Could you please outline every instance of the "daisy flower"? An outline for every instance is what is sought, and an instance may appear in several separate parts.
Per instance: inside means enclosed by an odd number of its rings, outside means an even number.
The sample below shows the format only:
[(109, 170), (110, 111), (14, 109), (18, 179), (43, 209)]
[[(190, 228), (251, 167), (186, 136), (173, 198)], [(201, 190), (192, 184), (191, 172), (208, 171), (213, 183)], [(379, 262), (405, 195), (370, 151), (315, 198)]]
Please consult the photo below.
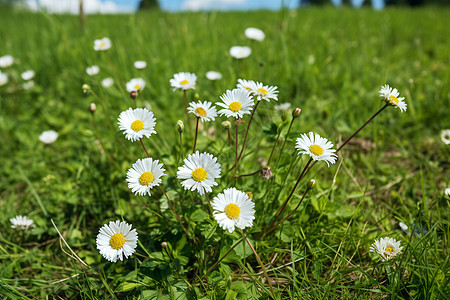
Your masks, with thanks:
[(203, 104), (200, 100), (198, 103), (192, 102), (189, 103), (188, 111), (189, 113), (193, 113), (196, 117), (200, 118), (202, 122), (214, 120), (217, 115), (217, 111), (215, 106), (214, 105), (213, 107), (211, 102), (204, 101), (204, 103)]
[(35, 86), (35, 84), (33, 80), (28, 80), (30, 81), (27, 81), (22, 85), (23, 89), (28, 90)]
[(4, 68), (8, 67), (12, 65), (14, 61), (14, 58), (10, 55), (6, 55), (1, 57), (0, 58), (0, 67)]
[(314, 161), (325, 161), (329, 167), (329, 163), (334, 164), (338, 156), (335, 154), (336, 150), (331, 148), (333, 148), (333, 144), (325, 138), (320, 137), (317, 133), (309, 132), (309, 138), (307, 134), (302, 134), (300, 138), (298, 138), (295, 148), (300, 151), (299, 154), (306, 154), (310, 156)]
[(87, 68), (86, 69), (86, 73), (90, 76), (96, 75), (98, 74), (100, 70), (98, 66), (96, 65), (92, 65), (94, 66), (91, 66)]
[(196, 190), (202, 196), (205, 192), (212, 192), (212, 186), (216, 186), (219, 184), (214, 181), (216, 178), (220, 178), (221, 168), (220, 170), (221, 165), (217, 163), (217, 159), (210, 154), (205, 152), (200, 154), (198, 150), (194, 153), (189, 155), (184, 161), (184, 165), (178, 168), (177, 178), (184, 180), (181, 183), (184, 189), (193, 191)]
[(33, 223), (34, 221), (25, 216), (20, 216), (20, 215), (13, 218), (11, 218), (10, 221), (12, 223), (11, 228), (21, 229), (23, 230), (27, 230), (32, 227), (36, 227), (35, 226)]
[(222, 79), (222, 74), (220, 72), (212, 71), (208, 71), (206, 74), (206, 78), (209, 80), (213, 81), (214, 80), (218, 80)]
[(55, 142), (59, 135), (56, 131), (50, 130), (49, 131), (45, 131), (39, 136), (39, 140), (44, 143), (46, 144), (50, 144)]
[(276, 105), (274, 106), (275, 110), (280, 111), (286, 111), (291, 107), (291, 103), (283, 103), (279, 105)]
[(445, 129), (447, 130), (442, 130), (441, 135), (441, 140), (446, 144), (450, 144), (450, 129)]
[(446, 188), (444, 192), (446, 196), (450, 196), (450, 188)]
[(146, 68), (147, 64), (146, 61), (135, 61), (134, 63), (134, 67), (137, 69), (142, 69)]
[(371, 252), (375, 252), (381, 255), (381, 260), (384, 261), (390, 260), (399, 254), (403, 248), (404, 247), (400, 247), (400, 241), (396, 241), (395, 239), (387, 237), (377, 240), (376, 239), (369, 249)]
[(263, 31), (259, 29), (250, 27), (245, 30), (245, 36), (249, 39), (251, 39), (259, 41), (263, 41), (265, 37), (265, 35)]
[(2, 86), (6, 84), (7, 82), (8, 84), (8, 75), (6, 73), (2, 73), (0, 70), (0, 86)]
[(140, 91), (144, 89), (146, 84), (143, 78), (134, 78), (127, 82), (126, 84), (126, 88), (128, 92), (136, 91), (136, 92)]
[(257, 100), (259, 101), (262, 99), (266, 100), (266, 101), (270, 102), (270, 98), (276, 101), (278, 101), (277, 95), (278, 93), (277, 88), (279, 87), (275, 86), (269, 86), (259, 82), (256, 82), (256, 86), (254, 90), (252, 90), (252, 93), (257, 96)]
[(21, 75), (22, 79), (27, 81), (32, 79), (35, 75), (35, 72), (32, 70), (28, 70), (24, 72)]
[(164, 172), (163, 164), (158, 161), (151, 158), (147, 158), (143, 159), (138, 159), (127, 172), (127, 178), (128, 186), (132, 191), (136, 195), (144, 196), (147, 195), (151, 196), (150, 190), (161, 183), (161, 177), (167, 175)]
[(127, 110), (120, 113), (118, 120), (119, 128), (124, 131), (127, 139), (133, 142), (139, 140), (144, 136), (148, 138), (153, 134), (157, 134), (154, 129), (156, 122), (153, 112), (152, 112), (145, 108), (138, 108), (134, 109), (130, 108)]
[(133, 226), (125, 222), (117, 220), (118, 221), (111, 221), (100, 228), (99, 233), (96, 240), (97, 248), (102, 256), (109, 261), (116, 262), (119, 258), (122, 262), (124, 257), (127, 258), (133, 254), (137, 245), (138, 235), (135, 229), (131, 229)]
[(224, 109), (222, 109), (218, 112), (221, 116), (226, 114), (226, 117), (242, 118), (244, 114), (249, 114), (253, 108), (254, 103), (248, 91), (241, 89), (235, 89), (231, 90), (227, 90), (220, 98), (224, 103), (215, 103), (218, 105), (224, 107)]
[(251, 52), (251, 48), (250, 48), (246, 46), (233, 46), (230, 50), (229, 52), (231, 56), (237, 59), (242, 59), (247, 57), (250, 56)]
[(104, 78), (101, 82), (101, 84), (104, 88), (108, 88), (111, 87), (114, 83), (114, 82), (113, 78), (109, 77), (106, 77), (108, 78)]
[(235, 227), (242, 229), (247, 227), (251, 227), (254, 219), (255, 210), (254, 209), (254, 204), (247, 193), (240, 191), (235, 188), (224, 189), (223, 193), (219, 193), (213, 200), (211, 204), (213, 210), (213, 214), (220, 227), (232, 233), (235, 229)]
[(399, 96), (399, 92), (396, 88), (392, 88), (388, 85), (387, 84), (384, 86), (382, 86), (379, 92), (380, 97), (387, 103), (395, 107), (400, 108), (401, 112), (406, 111), (407, 107), (407, 105), (403, 100), (406, 98), (402, 97), (397, 97)]
[(181, 73), (174, 74), (174, 78), (170, 79), (170, 84), (173, 88), (173, 91), (180, 89), (182, 90), (195, 89), (195, 88), (197, 77), (194, 73), (183, 72), (179, 72)]
[(95, 51), (104, 51), (109, 49), (110, 47), (111, 49), (111, 42), (109, 38), (105, 37), (104, 38), (95, 40), (94, 43), (94, 47), (93, 47)]
[(238, 81), (237, 88), (242, 89), (243, 89), (249, 92), (256, 91), (256, 82), (252, 80), (238, 79)]

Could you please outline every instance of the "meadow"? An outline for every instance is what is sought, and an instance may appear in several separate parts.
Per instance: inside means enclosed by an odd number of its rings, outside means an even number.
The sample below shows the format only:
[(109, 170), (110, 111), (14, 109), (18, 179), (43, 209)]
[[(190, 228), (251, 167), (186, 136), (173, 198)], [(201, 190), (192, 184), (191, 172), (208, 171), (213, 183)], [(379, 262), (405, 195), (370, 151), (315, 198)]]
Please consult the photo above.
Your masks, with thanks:
[[(76, 16), (37, 14), (4, 9), (0, 11), (0, 55), (14, 56), (14, 65), (0, 69), (10, 80), (0, 87), (1, 178), (0, 183), (0, 291), (3, 299), (258, 299), (445, 299), (449, 294), (449, 197), (444, 191), (449, 186), (450, 147), (441, 140), (441, 130), (450, 129), (450, 68), (450, 10), (437, 8), (369, 10), (336, 9), (324, 7), (298, 10), (194, 13), (140, 12), (134, 15), (88, 16), (82, 28)], [(256, 219), (244, 232), (260, 257), (264, 270), (239, 230), (230, 233), (220, 227), (209, 211), (205, 196), (183, 189), (176, 173), (194, 145), (195, 118), (186, 121), (182, 91), (173, 91), (168, 81), (178, 72), (192, 72), (198, 76), (195, 90), (186, 91), (188, 101), (206, 100), (215, 103), (242, 78), (279, 87), (278, 102), (262, 100), (254, 116), (237, 174), (249, 174), (261, 169), (275, 145), (272, 167), (273, 176), (268, 179), (258, 175), (235, 178), (231, 168), (235, 162), (234, 119), (223, 116), (200, 127), (196, 150), (213, 154), (221, 165), (222, 175), (208, 197), (212, 198), (231, 186), (252, 194)], [(143, 140), (150, 156), (164, 164), (166, 171), (161, 184), (182, 222), (173, 214), (161, 189), (153, 188), (150, 196), (135, 196), (126, 184), (127, 171), (137, 160), (147, 157), (139, 142), (127, 141), (116, 123), (120, 113), (135, 105), (124, 88), (126, 82), (141, 76), (147, 84), (136, 100), (138, 107), (148, 107), (155, 114), (157, 134)], [(288, 215), (300, 203), (299, 209), (273, 231), (267, 232), (277, 211), (288, 196), (309, 159), (293, 147), (302, 133), (315, 132), (333, 142), (335, 149), (385, 104), (378, 95), (381, 86), (387, 84), (398, 89), (408, 106), (405, 113), (394, 107), (387, 107), (339, 152), (336, 164), (318, 163), (306, 174), (287, 205), (283, 217)], [(95, 246), (100, 227), (115, 220), (125, 221), (138, 231), (138, 245), (132, 257), (114, 263), (106, 260)], [(383, 236), (401, 241), (402, 251), (396, 258), (382, 262), (378, 254), (368, 251), (372, 243)], [(24, 214), (34, 221), (35, 227), (25, 231), (11, 228), (10, 218)], [(228, 52), (235, 45), (250, 46), (253, 54), (242, 60), (233, 59)], [(261, 42), (247, 39), (243, 33), (248, 26), (262, 29), (267, 37)], [(113, 46), (105, 52), (93, 51), (94, 40), (109, 36)], [(60, 134), (54, 143), (44, 144), (38, 138), (45, 130), (55, 130)], [(24, 90), (21, 72), (35, 70), (34, 87)], [(204, 77), (209, 70), (222, 72), (223, 78), (213, 82)], [(86, 67), (98, 65), (101, 73), (92, 77), (86, 74)], [(241, 144), (249, 118), (247, 114), (238, 130)], [(103, 88), (100, 81), (108, 76), (114, 79), (113, 87)], [(274, 105), (291, 102), (291, 108), (283, 114)], [(287, 135), (294, 108), (302, 109)], [(145, 59), (148, 67), (138, 71), (132, 63)], [(184, 121), (181, 151), (177, 120)], [(231, 141), (222, 121), (231, 121)], [(314, 178), (316, 187), (308, 189), (306, 183)], [(89, 111), (90, 102), (97, 105), (95, 113)], [(214, 265), (225, 253), (230, 252), (218, 265)]]

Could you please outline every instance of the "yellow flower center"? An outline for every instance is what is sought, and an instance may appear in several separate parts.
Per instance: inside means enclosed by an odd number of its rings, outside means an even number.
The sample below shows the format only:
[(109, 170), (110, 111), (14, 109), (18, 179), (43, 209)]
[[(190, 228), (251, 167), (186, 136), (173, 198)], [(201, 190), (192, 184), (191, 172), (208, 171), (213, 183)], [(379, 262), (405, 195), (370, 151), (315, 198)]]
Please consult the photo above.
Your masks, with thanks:
[(118, 249), (122, 248), (125, 243), (125, 237), (121, 233), (117, 233), (113, 235), (110, 240), (110, 244), (113, 249)]
[(392, 253), (393, 249), (393, 248), (388, 246), (388, 247), (385, 248), (385, 251), (391, 253)]
[(200, 182), (204, 181), (207, 177), (208, 175), (207, 171), (203, 168), (197, 168), (192, 172), (192, 176), (195, 181)]
[(253, 194), (251, 192), (247, 192), (247, 196), (248, 195), (250, 199), (253, 199)]
[(100, 45), (100, 47), (104, 47), (105, 46), (105, 42), (102, 42)]
[(238, 112), (241, 108), (241, 104), (238, 102), (233, 102), (229, 105), (229, 109), (233, 112)]
[(240, 208), (236, 204), (230, 203), (232, 204), (228, 204), (225, 208), (224, 211), (226, 215), (229, 219), (234, 220), (238, 218), (240, 214)]
[(396, 103), (397, 105), (399, 101), (398, 98), (392, 95), (389, 97), (389, 99), (391, 103), (396, 105)]
[(245, 89), (249, 91), (251, 91), (251, 88), (250, 87), (246, 87), (244, 86)]
[(154, 174), (151, 172), (144, 172), (139, 178), (139, 180), (140, 184), (146, 186), (154, 181)]
[(261, 93), (267, 94), (270, 93), (266, 90), (262, 88), (260, 88), (257, 90)]
[(140, 89), (140, 85), (138, 84), (136, 84), (135, 87), (136, 90), (139, 90)]
[(180, 84), (185, 85), (189, 83), (189, 81), (185, 80), (184, 80), (180, 82)]
[(316, 156), (319, 156), (323, 154), (324, 152), (323, 148), (318, 145), (311, 145), (309, 148), (310, 152)]
[(199, 114), (200, 116), (204, 117), (206, 116), (206, 112), (203, 108), (199, 107), (195, 109), (195, 113)]
[(134, 121), (131, 125), (131, 129), (135, 131), (136, 132), (137, 132), (143, 129), (144, 128), (144, 124), (141, 120), (138, 120)]

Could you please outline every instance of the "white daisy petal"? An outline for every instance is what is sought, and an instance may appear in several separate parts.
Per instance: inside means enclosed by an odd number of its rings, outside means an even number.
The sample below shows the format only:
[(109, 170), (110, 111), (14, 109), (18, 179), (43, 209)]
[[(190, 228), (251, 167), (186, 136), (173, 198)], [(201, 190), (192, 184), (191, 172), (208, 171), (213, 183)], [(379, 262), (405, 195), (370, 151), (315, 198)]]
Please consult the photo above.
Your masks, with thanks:
[(100, 68), (96, 65), (92, 65), (94, 66), (91, 66), (87, 68), (86, 67), (86, 72), (89, 76), (93, 76), (98, 74), (100, 70)]
[(247, 57), (250, 56), (251, 52), (251, 48), (250, 48), (246, 46), (233, 46), (229, 51), (231, 56), (237, 59), (242, 59)]
[(167, 175), (164, 172), (163, 164), (158, 161), (151, 158), (147, 158), (143, 159), (138, 159), (127, 172), (127, 176), (126, 181), (128, 182), (128, 186), (132, 191), (136, 195), (143, 196), (147, 195), (151, 196), (150, 190), (161, 183), (161, 177)]
[(27, 230), (30, 228), (35, 227), (35, 225), (33, 223), (34, 221), (30, 219), (26, 216), (22, 216), (20, 215), (13, 218), (11, 218), (10, 221), (12, 223), (11, 228), (21, 229), (23, 230)]
[(446, 130), (442, 130), (441, 135), (441, 139), (444, 143), (448, 145), (449, 143), (450, 145), (450, 129), (444, 129)]
[(206, 73), (206, 77), (208, 80), (215, 81), (213, 80), (218, 80), (222, 79), (222, 74), (220, 72), (214, 71), (209, 71)]
[(156, 122), (153, 112), (152, 112), (145, 108), (138, 108), (134, 109), (130, 108), (128, 110), (124, 111), (119, 115), (118, 122), (120, 130), (123, 130), (125, 135), (127, 139), (133, 142), (138, 140), (145, 136), (147, 138), (156, 133), (154, 129)]
[(398, 255), (404, 247), (400, 247), (400, 241), (396, 241), (395, 239), (387, 237), (377, 240), (376, 239), (369, 249), (371, 252), (375, 252), (379, 254), (380, 254), (381, 258), (382, 261), (386, 261), (391, 259)]
[(104, 51), (110, 48), (111, 48), (111, 42), (109, 38), (105, 37), (104, 38), (95, 40), (94, 43), (94, 50), (97, 51)]
[(39, 140), (44, 143), (46, 144), (50, 144), (55, 142), (59, 135), (56, 131), (50, 130), (49, 131), (45, 131), (39, 136)]
[(195, 88), (197, 77), (194, 73), (183, 72), (179, 72), (181, 73), (174, 74), (174, 78), (170, 79), (170, 84), (174, 91), (178, 89), (185, 90), (191, 89), (195, 89)]
[(402, 100), (406, 99), (403, 97), (399, 97), (399, 93), (397, 89), (396, 88), (392, 88), (388, 85), (387, 84), (384, 86), (382, 86), (379, 92), (379, 96), (388, 104), (395, 107), (400, 109), (401, 113), (407, 110), (407, 104)]
[(213, 214), (220, 227), (232, 233), (235, 229), (235, 227), (242, 229), (247, 227), (251, 227), (254, 219), (254, 204), (247, 194), (234, 188), (229, 188), (218, 194), (211, 203), (213, 210)]
[(259, 29), (250, 27), (245, 30), (245, 36), (249, 39), (251, 39), (259, 41), (263, 41), (265, 37), (265, 35), (263, 31)]
[(127, 258), (133, 254), (137, 245), (138, 235), (135, 228), (133, 230), (131, 225), (124, 222), (116, 221), (110, 221), (109, 224), (105, 224), (99, 231), (96, 242), (97, 248), (102, 256), (109, 261), (114, 262), (120, 259), (122, 261), (124, 257)]
[(232, 90), (227, 90), (220, 98), (223, 102), (216, 103), (216, 104), (225, 108), (218, 111), (221, 116), (226, 114), (226, 117), (233, 117), (237, 119), (242, 118), (246, 114), (250, 114), (254, 103), (251, 97), (249, 92), (243, 89), (234, 89)]
[(194, 153), (189, 155), (184, 161), (184, 165), (178, 168), (177, 178), (183, 180), (181, 183), (186, 190), (196, 191), (202, 196), (205, 192), (212, 192), (212, 186), (218, 186), (214, 179), (220, 178), (221, 168), (220, 170), (221, 165), (217, 162), (217, 158), (210, 154), (205, 152), (200, 154), (198, 150)]
[(147, 62), (145, 61), (135, 61), (134, 63), (134, 67), (137, 69), (142, 69), (146, 68), (147, 64)]
[(299, 154), (306, 154), (310, 156), (314, 161), (325, 161), (329, 167), (329, 163), (334, 164), (338, 156), (335, 154), (336, 150), (331, 148), (334, 146), (331, 142), (326, 139), (321, 137), (316, 133), (310, 132), (309, 136), (306, 134), (302, 134), (300, 138), (298, 138), (295, 148), (300, 151)]
[(126, 83), (126, 88), (128, 92), (136, 91), (136, 92), (140, 91), (144, 89), (146, 84), (145, 80), (141, 78), (133, 78), (133, 79)]
[(202, 122), (208, 121), (215, 120), (215, 117), (217, 117), (217, 111), (215, 106), (214, 105), (213, 107), (211, 102), (204, 101), (204, 103), (203, 104), (200, 100), (198, 103), (192, 102), (189, 103), (188, 111), (189, 113), (193, 113), (196, 117), (200, 118)]

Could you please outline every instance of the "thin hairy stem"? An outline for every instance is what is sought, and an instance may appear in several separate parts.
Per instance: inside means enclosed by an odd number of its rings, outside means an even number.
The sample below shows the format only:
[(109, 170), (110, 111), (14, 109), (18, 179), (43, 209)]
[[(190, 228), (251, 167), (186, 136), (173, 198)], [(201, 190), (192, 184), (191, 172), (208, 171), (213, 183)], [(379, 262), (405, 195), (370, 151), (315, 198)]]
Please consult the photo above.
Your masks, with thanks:
[(199, 122), (200, 118), (198, 117), (197, 116), (196, 124), (195, 135), (193, 149), (193, 153), (195, 153), (196, 146), (198, 134), (198, 130)]
[(275, 170), (277, 170), (278, 165), (282, 156), (283, 152), (284, 149), (290, 132), (294, 121), (296, 118), (293, 117), (290, 124), (284, 140), (281, 148), (279, 152), (279, 156), (276, 163)]
[(231, 251), (243, 241), (243, 238), (241, 238), (226, 252), (215, 264), (208, 269), (206, 273), (208, 274), (209, 273), (216, 268), (219, 263), (224, 259), (225, 259), (225, 257), (231, 253)]
[(256, 110), (260, 102), (261, 101), (257, 101), (257, 102), (253, 110), (250, 118), (248, 124), (246, 131), (245, 137), (244, 138), (242, 147), (238, 158), (236, 162), (236, 168), (239, 161), (243, 154), (245, 147), (249, 130), (250, 126), (254, 116)]
[(143, 142), (142, 138), (140, 138), (140, 141), (143, 148), (148, 158), (150, 157), (150, 156)]
[(268, 160), (267, 165), (270, 165), (271, 160), (273, 156), (273, 154), (277, 144), (278, 144), (278, 141), (281, 134), (282, 129), (280, 129), (276, 139), (274, 143), (273, 147)]
[(182, 226), (184, 232), (187, 238), (188, 237), (189, 239), (189, 233), (187, 231), (181, 218), (175, 211), (173, 207), (172, 203), (167, 195), (165, 191), (161, 185), (159, 185), (160, 188), (163, 193), (168, 201), (169, 206), (172, 211)]
[(209, 197), (209, 196), (205, 188), (204, 187), (205, 195), (207, 200), (207, 204), (208, 203), (211, 214), (212, 215), (213, 215), (213, 211)]

